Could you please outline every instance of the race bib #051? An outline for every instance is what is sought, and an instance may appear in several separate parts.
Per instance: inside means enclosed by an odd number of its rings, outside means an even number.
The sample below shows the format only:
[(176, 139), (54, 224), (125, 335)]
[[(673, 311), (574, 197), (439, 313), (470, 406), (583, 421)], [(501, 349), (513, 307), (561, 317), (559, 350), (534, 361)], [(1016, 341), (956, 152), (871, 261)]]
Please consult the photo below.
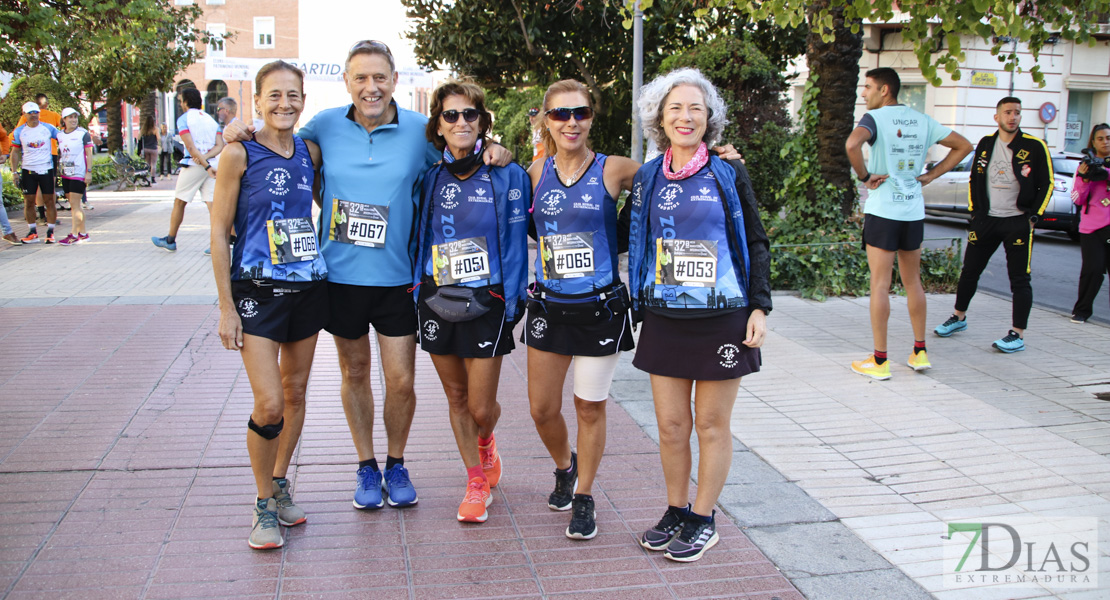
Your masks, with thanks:
[(704, 287), (716, 285), (717, 280), (717, 242), (709, 240), (658, 239), (656, 255), (656, 285), (681, 285), (695, 287)]
[(373, 205), (334, 199), (329, 238), (334, 241), (375, 248), (384, 247), (388, 223), (389, 207), (384, 205)]
[(490, 269), (488, 247), (485, 237), (473, 237), (432, 246), (433, 272), (433, 277), (437, 286), (451, 285), (488, 279), (490, 275)]
[(316, 235), (310, 220), (306, 218), (294, 218), (267, 221), (267, 225), (271, 261), (274, 265), (312, 260), (318, 255)]
[(543, 236), (540, 241), (540, 248), (544, 278), (548, 280), (576, 278), (594, 274), (594, 263), (593, 232), (558, 234)]

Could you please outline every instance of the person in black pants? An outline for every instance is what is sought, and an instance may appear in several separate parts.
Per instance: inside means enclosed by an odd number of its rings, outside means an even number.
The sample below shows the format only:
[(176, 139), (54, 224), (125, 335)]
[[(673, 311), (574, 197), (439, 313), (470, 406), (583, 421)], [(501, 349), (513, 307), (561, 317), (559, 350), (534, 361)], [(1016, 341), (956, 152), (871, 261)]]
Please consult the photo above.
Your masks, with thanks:
[(1012, 326), (1007, 335), (993, 343), (993, 347), (1005, 353), (1025, 350), (1023, 338), (1032, 304), (1030, 269), (1034, 224), (1045, 209), (1053, 191), (1053, 170), (1047, 147), (1043, 141), (1020, 130), (1021, 101), (1014, 97), (1004, 97), (997, 104), (995, 119), (999, 127), (996, 132), (981, 139), (976, 149), (969, 185), (969, 209), (972, 214), (962, 272), (958, 283), (954, 314), (933, 331), (939, 336), (948, 337), (967, 328), (966, 311), (977, 289), (979, 277), (1000, 244), (1004, 246), (1013, 297)]
[(172, 162), (171, 160), (173, 148), (173, 141), (172, 136), (168, 135), (167, 126), (163, 123), (160, 127), (159, 140), (158, 175), (165, 176), (172, 174)]
[[(1081, 208), (1079, 226), (1082, 261), (1078, 289), (1078, 296), (1072, 312), (1071, 321), (1075, 323), (1085, 323), (1093, 313), (1093, 304), (1102, 286), (1104, 276), (1110, 263), (1110, 176), (1106, 168), (1084, 163), (1079, 165), (1073, 185), (1071, 197), (1074, 203)], [(1092, 129), (1088, 146), (1098, 159), (1110, 160), (1110, 125), (1101, 122)]]

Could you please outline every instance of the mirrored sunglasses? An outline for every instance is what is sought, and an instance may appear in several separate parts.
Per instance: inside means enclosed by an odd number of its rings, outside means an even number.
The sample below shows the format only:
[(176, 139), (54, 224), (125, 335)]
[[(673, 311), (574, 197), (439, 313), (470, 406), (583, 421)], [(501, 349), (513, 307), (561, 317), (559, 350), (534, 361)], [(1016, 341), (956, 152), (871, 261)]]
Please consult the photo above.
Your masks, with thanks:
[(580, 106), (576, 107), (560, 107), (547, 110), (545, 114), (552, 119), (558, 121), (569, 121), (572, 116), (578, 121), (587, 120), (592, 118), (594, 113), (592, 108), (588, 106)]

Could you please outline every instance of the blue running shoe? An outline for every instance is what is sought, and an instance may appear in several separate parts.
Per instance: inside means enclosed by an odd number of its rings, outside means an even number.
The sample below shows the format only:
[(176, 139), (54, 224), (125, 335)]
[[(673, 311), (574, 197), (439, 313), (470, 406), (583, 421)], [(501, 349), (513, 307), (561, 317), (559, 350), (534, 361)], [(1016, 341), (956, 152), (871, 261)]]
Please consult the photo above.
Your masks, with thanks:
[(360, 467), (357, 473), (357, 484), (354, 496), (353, 505), (356, 509), (381, 509), (384, 505), (382, 494), (382, 472), (374, 470), (369, 466)]
[(1025, 350), (1025, 346), (1022, 338), (1015, 331), (1010, 330), (1006, 336), (996, 341), (992, 344), (993, 347), (1005, 353), (1012, 353)]
[(388, 496), (389, 506), (398, 508), (411, 506), (417, 504), (418, 500), (416, 491), (412, 483), (407, 470), (402, 464), (396, 464), (384, 472), (384, 479), (383, 486)]
[(154, 245), (160, 248), (162, 248), (170, 252), (175, 252), (177, 248), (176, 247), (176, 242), (170, 242), (164, 237), (152, 237), (151, 240)]
[(954, 313), (945, 322), (934, 329), (934, 333), (938, 336), (943, 337), (949, 337), (955, 333), (966, 330), (967, 328), (966, 318), (963, 320), (959, 319)]

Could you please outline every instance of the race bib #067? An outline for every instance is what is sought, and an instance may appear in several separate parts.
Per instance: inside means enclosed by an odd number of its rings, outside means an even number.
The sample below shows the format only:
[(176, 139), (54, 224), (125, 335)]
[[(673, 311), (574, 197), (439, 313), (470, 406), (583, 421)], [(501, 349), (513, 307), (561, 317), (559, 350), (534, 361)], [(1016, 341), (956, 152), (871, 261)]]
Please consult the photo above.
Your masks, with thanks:
[(656, 285), (679, 285), (695, 287), (704, 287), (716, 285), (717, 280), (717, 242), (709, 240), (658, 239), (656, 255)]
[(271, 262), (275, 264), (282, 264), (312, 260), (318, 255), (316, 235), (309, 218), (293, 218), (267, 221), (267, 225)]
[(389, 207), (384, 205), (373, 205), (334, 199), (329, 235), (329, 239), (339, 242), (375, 248), (384, 247), (388, 223)]
[(488, 279), (490, 275), (489, 255), (487, 242), (484, 236), (468, 238), (432, 246), (433, 277), (437, 286), (451, 285)]
[(540, 239), (540, 248), (544, 278), (548, 280), (576, 278), (594, 274), (594, 262), (593, 233), (584, 232), (582, 233), (556, 234), (544, 236)]

